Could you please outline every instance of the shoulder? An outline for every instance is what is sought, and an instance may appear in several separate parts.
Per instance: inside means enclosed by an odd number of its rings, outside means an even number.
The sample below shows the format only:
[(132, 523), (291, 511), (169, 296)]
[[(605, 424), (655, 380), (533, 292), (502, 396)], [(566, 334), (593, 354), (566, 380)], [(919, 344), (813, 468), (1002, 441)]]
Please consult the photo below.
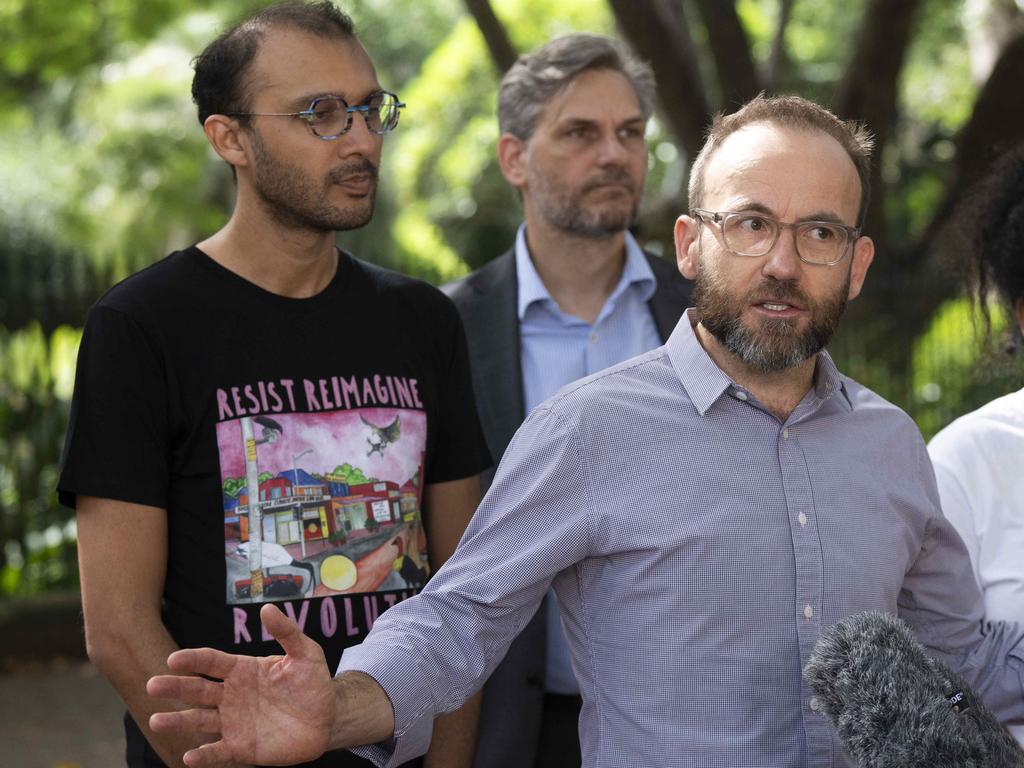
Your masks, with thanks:
[(1019, 447), (1024, 445), (1024, 389), (996, 399), (976, 410), (959, 417), (934, 436), (927, 447), (934, 461), (946, 463), (960, 463), (985, 462), (989, 453), (1011, 449), (1010, 443)]
[(373, 290), (382, 293), (402, 294), (408, 297), (445, 305), (449, 304), (441, 291), (424, 280), (407, 275), (372, 263), (346, 253), (351, 262), (354, 271), (369, 283), (369, 287)]
[(441, 290), (427, 282), (354, 257), (349, 255), (354, 269), (366, 283), (365, 288), (382, 300), (402, 302), (393, 306), (400, 311), (411, 311), (417, 313), (439, 313), (443, 316), (455, 316), (455, 311), (452, 302)]
[(498, 288), (505, 287), (514, 287), (515, 275), (515, 263), (514, 252), (510, 250), (499, 256), (465, 276), (441, 286), (441, 290), (460, 306), (465, 303), (486, 295)]
[(402, 319), (402, 332), (409, 338), (430, 344), (438, 349), (446, 347), (458, 336), (463, 334), (462, 323), (453, 301), (436, 287), (424, 281), (350, 256), (354, 271), (360, 275), (360, 290), (363, 295), (362, 299), (377, 303)]
[(923, 459), (926, 453), (924, 440), (916, 423), (903, 409), (848, 376), (840, 374), (846, 395), (850, 403), (852, 422), (856, 429), (852, 435), (854, 439), (866, 441), (876, 452), (889, 450), (894, 456), (902, 454), (905, 458), (910, 453)]
[(599, 427), (601, 422), (609, 419), (621, 424), (624, 411), (642, 411), (667, 398), (673, 405), (683, 406), (682, 400), (688, 399), (669, 358), (666, 349), (662, 346), (641, 354), (568, 384), (535, 409), (548, 411), (559, 418), (583, 426)]
[(168, 326), (182, 321), (184, 307), (200, 308), (212, 305), (214, 301), (210, 296), (210, 284), (193, 253), (193, 247), (172, 253), (149, 266), (125, 278), (107, 290), (90, 308), (85, 323), (87, 330), (109, 333), (112, 327), (133, 328), (147, 336), (161, 336)]
[(113, 286), (95, 303), (94, 309), (108, 309), (132, 315), (136, 315), (150, 308), (170, 305), (181, 306), (180, 302), (206, 282), (197, 279), (197, 265), (191, 249), (173, 252), (164, 258), (124, 279)]

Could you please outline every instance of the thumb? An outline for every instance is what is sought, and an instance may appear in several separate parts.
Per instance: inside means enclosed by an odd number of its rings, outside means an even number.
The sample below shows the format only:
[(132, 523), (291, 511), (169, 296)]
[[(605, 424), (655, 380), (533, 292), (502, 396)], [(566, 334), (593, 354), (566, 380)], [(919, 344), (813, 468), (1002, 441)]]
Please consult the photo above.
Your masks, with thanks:
[(286, 655), (294, 657), (304, 657), (309, 655), (308, 643), (316, 644), (304, 635), (296, 622), (285, 614), (273, 604), (267, 603), (260, 609), (260, 616), (263, 626), (281, 646)]

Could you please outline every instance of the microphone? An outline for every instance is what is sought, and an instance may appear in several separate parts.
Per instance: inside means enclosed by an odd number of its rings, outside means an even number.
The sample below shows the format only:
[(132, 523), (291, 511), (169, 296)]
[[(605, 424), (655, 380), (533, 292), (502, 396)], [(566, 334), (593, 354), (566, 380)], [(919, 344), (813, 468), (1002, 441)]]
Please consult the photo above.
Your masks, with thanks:
[(862, 768), (1024, 768), (1024, 751), (960, 676), (928, 655), (905, 623), (895, 616), (871, 612), (849, 616), (821, 635), (803, 675), (837, 731), (849, 755)]

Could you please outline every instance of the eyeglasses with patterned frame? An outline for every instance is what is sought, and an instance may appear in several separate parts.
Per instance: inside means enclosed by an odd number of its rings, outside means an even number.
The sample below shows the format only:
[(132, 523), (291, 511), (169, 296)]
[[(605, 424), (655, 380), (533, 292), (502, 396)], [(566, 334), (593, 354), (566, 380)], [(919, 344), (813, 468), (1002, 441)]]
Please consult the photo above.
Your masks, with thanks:
[(774, 246), (782, 229), (792, 229), (797, 256), (805, 263), (823, 266), (831, 266), (840, 262), (846, 255), (850, 247), (861, 235), (860, 229), (835, 222), (823, 221), (804, 221), (787, 224), (757, 211), (731, 211), (715, 212), (696, 208), (691, 212), (704, 224), (709, 220), (720, 227), (725, 247), (736, 256), (756, 257), (766, 255)]
[(345, 100), (339, 96), (324, 96), (313, 99), (308, 108), (297, 112), (271, 113), (265, 112), (259, 113), (251, 112), (225, 113), (230, 117), (280, 116), (299, 118), (305, 122), (314, 136), (323, 140), (335, 140), (349, 131), (352, 125), (352, 114), (361, 113), (369, 131), (377, 136), (390, 132), (397, 126), (400, 114), (399, 110), (405, 106), (394, 93), (382, 90), (371, 94), (359, 105), (349, 106)]

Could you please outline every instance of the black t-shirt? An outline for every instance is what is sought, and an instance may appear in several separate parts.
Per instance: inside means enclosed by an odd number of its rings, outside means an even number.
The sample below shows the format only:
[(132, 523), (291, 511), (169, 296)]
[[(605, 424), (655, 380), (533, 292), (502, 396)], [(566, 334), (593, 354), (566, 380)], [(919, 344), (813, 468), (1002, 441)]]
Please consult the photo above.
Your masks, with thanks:
[(335, 278), (318, 296), (296, 300), (267, 292), (224, 268), (194, 247), (175, 253), (111, 289), (91, 310), (84, 332), (58, 491), (62, 503), (73, 507), (77, 494), (124, 501), (167, 509), (168, 555), (162, 618), (173, 639), (182, 647), (207, 646), (256, 656), (281, 652), (263, 632), (257, 612), (264, 601), (274, 601), (323, 646), (331, 671), (345, 647), (361, 642), (381, 611), (418, 591), (431, 571), (425, 544), (431, 521), (420, 514), (424, 485), (468, 477), (490, 463), (475, 412), (463, 329), (451, 301), (429, 285), (341, 255)]

